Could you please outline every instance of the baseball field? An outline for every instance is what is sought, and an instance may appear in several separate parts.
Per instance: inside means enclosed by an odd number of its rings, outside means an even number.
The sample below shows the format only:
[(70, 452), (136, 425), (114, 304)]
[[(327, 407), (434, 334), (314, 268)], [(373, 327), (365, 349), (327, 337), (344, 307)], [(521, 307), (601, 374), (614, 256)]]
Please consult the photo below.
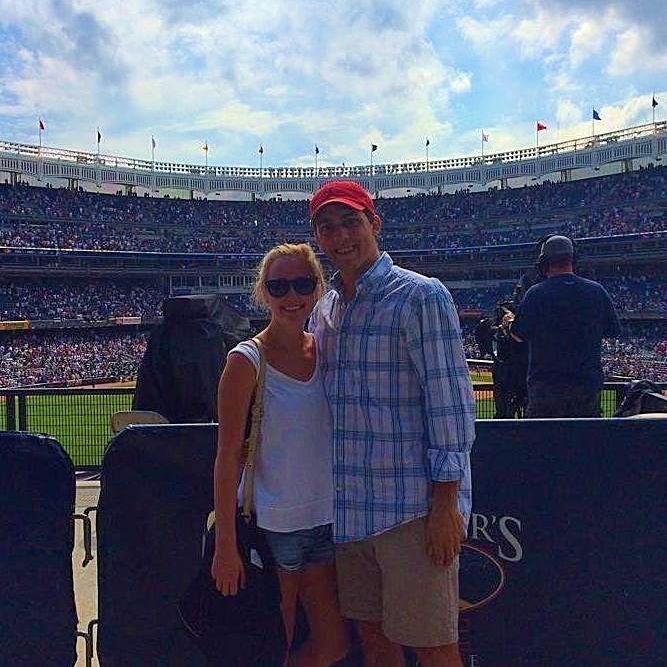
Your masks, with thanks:
[[(101, 462), (104, 450), (112, 435), (110, 424), (111, 415), (117, 412), (131, 409), (132, 395), (128, 390), (132, 387), (124, 384), (124, 391), (112, 388), (120, 385), (113, 385), (107, 393), (91, 393), (74, 389), (64, 394), (30, 395), (25, 398), (25, 424), (28, 431), (48, 434), (56, 438), (65, 448), (77, 467), (99, 466)], [(493, 418), (495, 412), (491, 385), (482, 388), (479, 384), (490, 381), (490, 375), (473, 373), (472, 378), (476, 385), (477, 418)], [(613, 391), (604, 391), (602, 398), (603, 416), (608, 417), (613, 414), (615, 407), (615, 396)], [(7, 430), (7, 414), (4, 397), (0, 397), (0, 430)]]

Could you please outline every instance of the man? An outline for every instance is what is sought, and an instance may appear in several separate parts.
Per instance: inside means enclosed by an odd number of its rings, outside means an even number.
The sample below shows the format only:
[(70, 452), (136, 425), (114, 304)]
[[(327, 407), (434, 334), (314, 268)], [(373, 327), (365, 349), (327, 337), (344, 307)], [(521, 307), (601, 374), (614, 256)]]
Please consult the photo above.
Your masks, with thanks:
[(367, 665), (393, 667), (405, 665), (401, 645), (413, 646), (423, 667), (460, 667), (458, 647), (458, 554), (471, 509), (470, 451), (474, 437), (475, 404), (455, 306), (447, 289), (438, 281), (395, 266), (387, 253), (380, 253), (377, 238), (382, 224), (370, 196), (357, 182), (341, 181), (326, 184), (315, 193), (309, 207), (317, 242), (339, 272), (332, 279), (333, 288), (317, 303), (311, 320), (332, 415), (334, 436), (335, 532), (340, 603), (344, 615), (356, 620)]
[(529, 344), (528, 403), (526, 417), (600, 417), (600, 394), (603, 383), (601, 360), (601, 340), (606, 337), (618, 337), (620, 326), (612, 301), (604, 288), (596, 282), (574, 275), (574, 247), (570, 238), (555, 235), (549, 238), (542, 245), (538, 266), (547, 278), (527, 291), (515, 318), (507, 316), (512, 335), (517, 341), (525, 341)]

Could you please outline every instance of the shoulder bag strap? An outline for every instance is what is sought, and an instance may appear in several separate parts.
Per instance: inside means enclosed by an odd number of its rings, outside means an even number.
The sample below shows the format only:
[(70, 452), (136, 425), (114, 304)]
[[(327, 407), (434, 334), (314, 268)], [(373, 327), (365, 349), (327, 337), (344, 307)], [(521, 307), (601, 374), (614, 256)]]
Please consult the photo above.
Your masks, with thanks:
[(256, 456), (258, 448), (261, 442), (261, 425), (263, 414), (263, 399), (266, 369), (266, 359), (262, 343), (256, 338), (252, 338), (258, 350), (260, 359), (260, 365), (257, 376), (257, 381), (251, 413), (251, 424), (250, 431), (247, 441), (247, 456), (244, 469), (245, 476), (244, 481), (242, 516), (246, 521), (250, 521), (253, 507), (255, 469)]

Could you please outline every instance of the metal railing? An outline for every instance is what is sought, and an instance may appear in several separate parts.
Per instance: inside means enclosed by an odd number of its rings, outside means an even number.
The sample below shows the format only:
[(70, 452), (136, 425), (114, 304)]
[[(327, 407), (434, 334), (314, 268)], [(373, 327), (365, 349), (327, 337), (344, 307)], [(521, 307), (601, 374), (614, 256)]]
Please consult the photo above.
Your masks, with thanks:
[[(0, 430), (14, 430), (45, 433), (54, 437), (66, 448), (77, 469), (100, 467), (106, 446), (112, 436), (110, 421), (114, 413), (130, 409), (135, 389), (128, 387), (91, 389), (61, 388), (37, 389), (0, 389)], [(495, 415), (495, 409), (492, 382), (473, 382), (477, 407), (477, 419), (492, 419)], [(627, 382), (606, 382), (602, 393), (601, 402), (602, 417), (612, 416), (623, 397)]]
[(529, 160), (603, 146), (612, 147), (620, 141), (650, 136), (667, 131), (667, 121), (659, 121), (540, 146), (529, 147), (481, 156), (477, 155), (451, 158), (371, 165), (329, 166), (266, 166), (262, 167), (201, 165), (151, 160), (20, 143), (0, 140), (0, 153), (44, 161), (66, 162), (95, 169), (128, 169), (151, 176), (158, 174), (171, 174), (187, 176), (240, 177), (253, 179), (272, 178), (282, 179), (299, 178), (318, 178), (363, 177), (438, 171)]
[(10, 389), (0, 390), (0, 429), (45, 433), (56, 438), (68, 452), (76, 468), (100, 467), (105, 447), (112, 436), (110, 420), (113, 413), (131, 409), (134, 388), (104, 388), (94, 389), (48, 388), (44, 389)]

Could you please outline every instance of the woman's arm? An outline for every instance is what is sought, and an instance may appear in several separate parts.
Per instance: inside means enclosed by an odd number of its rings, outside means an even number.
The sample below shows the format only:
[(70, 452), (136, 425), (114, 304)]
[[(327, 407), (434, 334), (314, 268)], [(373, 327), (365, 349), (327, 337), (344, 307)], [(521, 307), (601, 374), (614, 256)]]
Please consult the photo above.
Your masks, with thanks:
[(214, 470), (214, 490), (216, 525), (216, 537), (215, 552), (211, 573), (219, 591), (225, 595), (234, 595), (244, 584), (244, 570), (236, 545), (237, 490), (241, 468), (241, 456), (245, 435), (247, 418), (256, 382), (256, 371), (251, 361), (240, 353), (230, 354), (220, 380), (218, 392), (218, 416), (219, 420), (217, 453)]

